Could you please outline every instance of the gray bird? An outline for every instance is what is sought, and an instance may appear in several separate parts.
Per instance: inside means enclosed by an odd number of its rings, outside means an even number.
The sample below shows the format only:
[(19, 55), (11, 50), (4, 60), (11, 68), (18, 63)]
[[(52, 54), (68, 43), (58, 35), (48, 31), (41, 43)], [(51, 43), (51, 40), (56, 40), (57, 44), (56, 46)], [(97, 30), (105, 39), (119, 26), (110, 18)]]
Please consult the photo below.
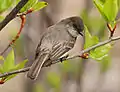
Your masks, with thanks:
[(70, 17), (62, 20), (56, 24), (48, 28), (46, 32), (45, 30), (45, 33), (41, 36), (40, 41), (37, 47), (36, 51), (35, 60), (32, 65), (30, 69), (27, 74), (27, 77), (33, 80), (36, 80), (39, 74), (41, 69), (43, 66), (47, 66), (51, 64), (52, 60), (55, 60), (59, 58), (73, 48), (77, 38), (79, 35), (83, 37), (84, 39), (84, 25), (82, 19), (78, 16), (72, 16), (74, 17)]

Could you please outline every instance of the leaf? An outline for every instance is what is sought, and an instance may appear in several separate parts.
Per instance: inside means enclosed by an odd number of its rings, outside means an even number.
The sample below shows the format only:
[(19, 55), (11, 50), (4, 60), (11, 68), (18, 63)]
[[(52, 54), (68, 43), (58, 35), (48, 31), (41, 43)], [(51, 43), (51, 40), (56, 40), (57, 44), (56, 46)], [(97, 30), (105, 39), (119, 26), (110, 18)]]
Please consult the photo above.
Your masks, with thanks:
[(28, 10), (35, 5), (38, 1), (39, 0), (30, 0), (26, 3), (28, 4), (24, 4), (26, 5), (20, 10), (21, 13), (27, 11)]
[(98, 37), (94, 36), (91, 36), (91, 35), (88, 30), (86, 26), (85, 27), (85, 43), (84, 47), (85, 49), (94, 45), (98, 43), (99, 41)]
[(9, 8), (13, 5), (13, 1), (11, 0), (0, 0), (0, 13), (3, 12)]
[(43, 8), (49, 4), (45, 2), (38, 2), (31, 8), (35, 11), (37, 11)]
[(120, 0), (118, 0), (118, 7), (120, 10)]
[(101, 14), (105, 14), (103, 12), (103, 3), (99, 0), (93, 0), (94, 3), (97, 8)]
[(4, 72), (9, 72), (10, 70), (10, 69), (14, 68), (15, 64), (14, 59), (14, 53), (13, 48), (6, 58), (4, 62), (3, 67)]
[[(1, 55), (1, 59), (3, 59), (4, 61), (4, 62), (3, 65), (0, 65), (0, 73), (3, 73), (1, 74), (8, 72), (20, 69), (24, 68), (24, 67), (28, 60), (27, 59), (16, 65), (15, 64), (14, 57), (14, 53), (13, 48), (11, 51), (5, 59), (5, 61), (4, 59)], [(1, 80), (3, 79), (5, 83), (8, 79), (9, 80), (17, 75), (18, 74), (14, 74), (6, 77), (3, 77)]]
[(5, 77), (4, 83), (5, 82), (15, 77), (17, 74), (12, 74), (12, 75)]
[(4, 18), (4, 16), (0, 16), (0, 23)]
[[(3, 73), (3, 67), (0, 63), (0, 73)], [(2, 56), (0, 56), (0, 60), (3, 60), (4, 62), (4, 57)]]
[(103, 9), (104, 5), (103, 7), (103, 2), (100, 1), (102, 0), (94, 0), (94, 3), (100, 13), (105, 20), (108, 20), (107, 17), (104, 12)]
[(15, 0), (14, 3), (15, 1), (15, 5), (19, 3), (21, 1), (19, 0)]
[(2, 56), (0, 56), (0, 60), (4, 60), (4, 57)]
[(20, 63), (16, 65), (14, 69), (16, 70), (24, 68), (25, 65), (28, 61), (28, 59), (25, 60)]
[[(29, 61), (27, 59), (18, 64), (12, 69), (9, 70), (12, 71), (24, 68), (25, 64)], [(11, 75), (7, 77), (6, 77), (5, 81), (9, 80), (17, 75), (18, 74), (15, 74)]]
[(2, 65), (0, 63), (0, 73), (1, 75), (4, 71)]
[(114, 21), (117, 15), (118, 11), (118, 4), (117, 0), (106, 0), (105, 5), (104, 3), (103, 11), (106, 16), (108, 19), (108, 21)]
[[(107, 44), (96, 48), (95, 49), (90, 51), (90, 55), (89, 56), (95, 60), (99, 61), (108, 56), (108, 53), (112, 46), (110, 45), (112, 44)], [(98, 37), (95, 36), (91, 36), (91, 35), (88, 30), (86, 26), (85, 27), (85, 43), (84, 47), (85, 49), (90, 47), (99, 43), (99, 41)]]
[(105, 20), (109, 22), (114, 21), (117, 15), (118, 11), (118, 4), (117, 0), (106, 0), (103, 2), (100, 1), (102, 0), (94, 0), (94, 3), (98, 10)]
[(104, 58), (108, 56), (108, 53), (111, 48), (112, 48), (111, 45), (112, 44), (108, 44), (101, 46), (97, 48), (95, 48), (95, 49), (90, 51), (90, 57), (98, 61), (100, 61)]

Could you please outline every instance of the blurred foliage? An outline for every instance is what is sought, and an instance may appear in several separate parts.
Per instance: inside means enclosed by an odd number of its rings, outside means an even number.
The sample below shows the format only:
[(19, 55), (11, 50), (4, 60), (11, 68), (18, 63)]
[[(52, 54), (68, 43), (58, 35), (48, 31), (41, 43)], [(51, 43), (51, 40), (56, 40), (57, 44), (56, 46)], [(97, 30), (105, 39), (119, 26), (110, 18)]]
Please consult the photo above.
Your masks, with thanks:
[[(5, 59), (1, 56), (1, 58), (0, 58), (3, 62), (2, 66), (1, 64), (0, 67), (0, 73), (3, 74), (7, 72), (8, 72), (20, 69), (24, 68), (24, 67), (28, 60), (21, 61), (20, 63), (16, 65), (15, 63), (15, 59), (14, 52), (12, 49), (11, 51), (7, 56)], [(7, 82), (5, 81), (9, 80), (17, 75), (18, 74), (14, 74), (6, 77), (1, 78), (0, 82), (1, 81)]]
[(97, 36), (91, 36), (91, 34), (89, 32), (87, 27), (85, 25), (85, 43), (84, 47), (85, 49), (90, 47), (96, 44), (98, 44), (99, 40)]
[(103, 39), (104, 39), (105, 35), (105, 28), (106, 28), (104, 19), (98, 16), (90, 15), (85, 8), (81, 14), (83, 20), (85, 25), (86, 25), (89, 30), (90, 33), (97, 36), (100, 40)]
[[(106, 21), (110, 22), (115, 21), (116, 15), (117, 17), (118, 9), (118, 0), (107, 0), (103, 1), (99, 0), (93, 0), (95, 5), (99, 11), (100, 13)], [(112, 7), (111, 8), (111, 6), (112, 6)], [(112, 11), (112, 12), (111, 13), (111, 11)]]
[[(4, 61), (5, 62), (1, 65), (0, 66), (0, 73), (3, 73), (1, 74), (8, 72), (16, 70), (23, 68), (28, 60), (25, 60), (20, 63), (16, 65), (15, 64), (14, 56), (14, 52), (12, 49), (11, 51), (5, 59), (1, 56), (0, 55), (0, 60)], [(40, 2), (37, 0), (29, 0), (25, 6), (19, 11), (22, 12), (28, 12), (26, 11), (32, 8), (33, 11), (37, 11), (45, 7), (46, 5), (47, 7), (47, 3), (42, 1)], [(4, 18), (5, 17), (1, 15), (2, 13), (8, 10), (17, 4), (20, 0), (0, 0), (0, 20), (1, 22)], [(24, 38), (20, 36), (20, 37), (13, 46), (14, 47), (16, 48), (19, 54), (23, 55), (22, 44), (23, 44), (22, 42), (22, 38)], [(8, 80), (9, 80), (17, 75), (18, 74), (14, 74), (6, 77), (1, 78), (0, 82), (1, 84), (7, 81)], [(16, 46), (14, 45), (17, 44)]]
[(37, 83), (34, 87), (33, 90), (33, 92), (45, 92), (45, 87), (44, 89), (43, 85)]
[[(104, 2), (100, 0), (93, 0), (95, 5), (102, 16), (105, 20), (107, 22), (112, 26), (113, 29), (116, 24), (116, 20), (115, 20), (118, 13), (118, 8), (119, 10), (118, 6), (119, 8), (118, 4), (118, 0), (105, 0)], [(111, 13), (111, 11), (112, 11), (112, 12)]]
[(19, 0), (0, 0), (0, 14), (5, 11), (12, 7), (16, 4), (17, 4)]
[(0, 0), (0, 23), (5, 17), (5, 16), (1, 14), (4, 13), (6, 11), (7, 11), (14, 6), (20, 1), (18, 0)]
[[(48, 83), (50, 87), (55, 89), (56, 91), (57, 92), (58, 92), (59, 91), (61, 83), (59, 74), (53, 72), (49, 72), (48, 74), (47, 72), (47, 78), (46, 78)], [(57, 91), (57, 90), (58, 90), (58, 91)]]
[[(61, 63), (63, 64), (60, 64), (60, 69), (62, 73), (72, 74), (71, 75), (71, 76), (74, 75), (74, 77), (77, 76), (79, 69), (81, 61), (81, 59), (73, 59), (71, 60), (67, 60)], [(79, 61), (79, 65), (78, 63)], [(70, 76), (69, 75), (69, 77), (70, 77)]]
[[(94, 59), (94, 60), (101, 61), (105, 58), (103, 57), (107, 57), (109, 52), (111, 48), (111, 44), (107, 44), (96, 48), (95, 49), (90, 51), (90, 57)], [(85, 27), (85, 43), (84, 47), (85, 49), (90, 47), (94, 45), (99, 43), (99, 40), (97, 36), (91, 36), (91, 35), (88, 30), (86, 26)]]
[(25, 6), (20, 10), (21, 14), (23, 12), (25, 12), (30, 9), (33, 9), (33, 11), (37, 11), (45, 7), (46, 5), (47, 7), (47, 3), (42, 1), (40, 2), (37, 0), (29, 0)]
[[(47, 7), (47, 3), (42, 1), (34, 0), (29, 0), (25, 6), (20, 10), (21, 13), (25, 12), (30, 9), (34, 10), (32, 11), (37, 11), (45, 7), (46, 5)], [(2, 13), (15, 6), (20, 0), (0, 0), (0, 21), (2, 21), (3, 20), (5, 16), (1, 15)]]

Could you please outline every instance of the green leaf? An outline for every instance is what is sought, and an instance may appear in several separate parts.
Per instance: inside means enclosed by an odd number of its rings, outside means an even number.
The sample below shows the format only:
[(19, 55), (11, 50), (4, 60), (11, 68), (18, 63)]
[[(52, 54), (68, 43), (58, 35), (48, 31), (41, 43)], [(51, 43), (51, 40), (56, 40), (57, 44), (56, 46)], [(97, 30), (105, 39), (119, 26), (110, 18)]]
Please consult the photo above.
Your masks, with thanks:
[(120, 10), (120, 0), (118, 0), (118, 7)]
[[(9, 70), (12, 71), (24, 68), (25, 64), (29, 61), (27, 59), (23, 61), (15, 66), (13, 66), (15, 67)], [(15, 74), (11, 75), (7, 77), (6, 77), (5, 81), (9, 80), (17, 75), (18, 74)]]
[(98, 61), (100, 61), (104, 58), (108, 56), (108, 53), (111, 48), (111, 44), (108, 44), (101, 46), (97, 48), (95, 48), (95, 49), (90, 51), (90, 57)]
[[(108, 56), (108, 53), (111, 48), (111, 44), (107, 44), (96, 48), (95, 49), (90, 51), (90, 57), (98, 61), (99, 61)], [(85, 43), (84, 47), (85, 49), (90, 47), (99, 43), (99, 41), (98, 37), (94, 36), (91, 36), (91, 35), (88, 30), (86, 26), (85, 27)]]
[(94, 36), (91, 36), (91, 35), (88, 30), (86, 26), (85, 27), (85, 43), (84, 47), (85, 49), (94, 45), (98, 43), (99, 41), (98, 37)]
[(14, 59), (14, 53), (13, 48), (6, 58), (4, 62), (3, 67), (4, 72), (9, 72), (10, 70), (10, 69), (14, 68), (15, 64)]
[(5, 77), (4, 83), (5, 82), (15, 77), (17, 74), (12, 74), (12, 75)]
[(27, 11), (28, 10), (35, 5), (38, 1), (39, 0), (29, 0), (25, 6), (20, 10), (21, 13)]
[[(2, 61), (3, 59), (4, 61), (4, 62), (3, 65), (0, 65), (0, 73), (4, 73), (16, 70), (24, 68), (24, 67), (28, 60), (27, 59), (16, 65), (15, 64), (14, 57), (14, 53), (13, 48), (11, 51), (5, 59), (5, 61), (4, 58), (1, 56)], [(2, 77), (5, 79), (4, 82), (8, 80), (9, 80), (17, 75), (18, 74), (14, 74), (6, 77)]]
[(14, 3), (15, 1), (15, 5), (19, 3), (18, 2), (21, 0), (15, 0)]
[(53, 72), (49, 72), (47, 75), (47, 80), (50, 86), (54, 88), (59, 88), (60, 86), (60, 81), (61, 83), (60, 79), (60, 76), (57, 74)]
[(43, 8), (49, 4), (45, 2), (38, 2), (31, 8), (35, 11), (37, 11)]
[[(3, 71), (3, 67), (0, 63), (0, 73), (1, 73), (5, 72)], [(0, 56), (0, 60), (4, 61), (4, 57), (2, 56)]]
[(0, 0), (0, 13), (4, 12), (6, 10), (12, 6), (13, 4), (13, 0)]
[(24, 68), (25, 65), (28, 61), (28, 59), (25, 60), (20, 63), (16, 65), (14, 69), (16, 70)]
[(0, 74), (4, 72), (2, 65), (0, 63)]
[(117, 0), (106, 0), (106, 1), (103, 8), (104, 13), (108, 19), (108, 21), (114, 21), (117, 15), (118, 11), (118, 4)]
[(0, 60), (4, 60), (4, 57), (2, 56), (0, 56)]
[(0, 16), (0, 23), (4, 18), (4, 16)]
[(99, 0), (93, 0), (94, 3), (97, 8), (101, 14), (105, 14), (103, 12), (103, 3)]
[(116, 0), (106, 0), (103, 2), (100, 1), (102, 0), (94, 0), (94, 3), (98, 10), (105, 20), (109, 22), (114, 21), (118, 12), (118, 1)]
[(105, 20), (108, 20), (106, 15), (105, 14), (103, 10), (104, 5), (102, 4), (104, 3), (100, 1), (102, 0), (93, 0), (95, 5), (102, 16)]

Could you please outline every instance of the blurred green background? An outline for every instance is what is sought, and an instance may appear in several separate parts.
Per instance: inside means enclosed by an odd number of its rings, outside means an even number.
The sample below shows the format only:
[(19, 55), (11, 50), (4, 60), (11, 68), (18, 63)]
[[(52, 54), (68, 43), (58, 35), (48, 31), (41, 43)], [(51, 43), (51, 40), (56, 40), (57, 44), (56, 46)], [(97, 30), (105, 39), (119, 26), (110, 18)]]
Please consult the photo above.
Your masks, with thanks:
[[(98, 62), (92, 59), (91, 58), (86, 60), (77, 58), (73, 60), (66, 61), (62, 63), (58, 63), (49, 67), (45, 68), (43, 68), (38, 80), (36, 81), (31, 81), (29, 80), (25, 77), (26, 73), (20, 74), (16, 77), (8, 81), (4, 84), (0, 86), (0, 91), (3, 92), (57, 92), (67, 92), (65, 91), (72, 92), (119, 92), (120, 90), (119, 86), (120, 84), (120, 64), (119, 59), (120, 61), (120, 56), (119, 52), (120, 48), (119, 46), (120, 44), (118, 40), (113, 46), (109, 54), (109, 58), (102, 60), (104, 61)], [(47, 7), (37, 12), (30, 13), (27, 17), (27, 21), (19, 39), (17, 41), (13, 47), (15, 51), (15, 57), (16, 63), (21, 63), (18, 61), (22, 61), (27, 58), (28, 58), (29, 62), (26, 65), (26, 67), (31, 65), (33, 63), (34, 59), (35, 50), (42, 32), (44, 32), (46, 27), (48, 27), (54, 24), (62, 19), (67, 17), (76, 15), (81, 16), (84, 22), (91, 34), (99, 37), (100, 41), (103, 41), (109, 37), (109, 32), (106, 26), (106, 22), (100, 15), (92, 0), (43, 0), (48, 3)], [(0, 51), (3, 51), (9, 42), (16, 34), (19, 29), (21, 19), (17, 18), (13, 20), (3, 29), (0, 34), (1, 39), (0, 40)], [(12, 4), (10, 0), (0, 0), (0, 9), (1, 7), (0, 16), (0, 21), (4, 19), (4, 18), (10, 11), (19, 0), (12, 0)], [(115, 32), (114, 36), (118, 36), (120, 35), (119, 28), (119, 21), (117, 24), (117, 28)], [(5, 53), (4, 57), (5, 56), (9, 53), (10, 49)], [(118, 12), (117, 18), (115, 19), (119, 19), (120, 14)], [(100, 0), (104, 2), (106, 0)], [(119, 5), (120, 1), (118, 0)]]

